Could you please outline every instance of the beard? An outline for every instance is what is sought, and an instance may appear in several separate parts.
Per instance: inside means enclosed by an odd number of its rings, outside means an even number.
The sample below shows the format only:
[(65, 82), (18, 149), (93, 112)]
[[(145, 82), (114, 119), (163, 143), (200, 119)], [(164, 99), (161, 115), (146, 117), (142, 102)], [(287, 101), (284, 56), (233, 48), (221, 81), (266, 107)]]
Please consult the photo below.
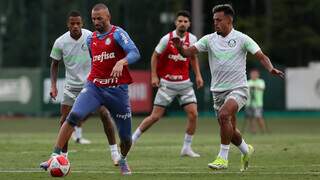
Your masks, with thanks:
[(183, 34), (187, 31), (186, 30), (185, 28), (181, 29), (183, 28), (179, 29), (178, 28), (178, 32), (181, 34)]
[(95, 28), (98, 32), (103, 33), (104, 29), (100, 26), (99, 27), (95, 27)]
[(104, 33), (105, 32), (105, 28), (104, 24), (98, 24), (96, 25), (95, 26), (95, 30), (96, 30), (101, 33)]

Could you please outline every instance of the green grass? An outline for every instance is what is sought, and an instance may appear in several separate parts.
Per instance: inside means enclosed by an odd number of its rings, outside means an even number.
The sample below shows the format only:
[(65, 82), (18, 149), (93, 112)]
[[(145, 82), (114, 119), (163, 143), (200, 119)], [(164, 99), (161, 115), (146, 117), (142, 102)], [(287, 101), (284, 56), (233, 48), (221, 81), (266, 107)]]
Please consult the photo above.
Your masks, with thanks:
[[(107, 148), (107, 141), (103, 133), (101, 124), (97, 118), (91, 118), (84, 124), (84, 136), (93, 141), (92, 145), (79, 145), (71, 142), (69, 158), (71, 162), (72, 171), (65, 179), (83, 180), (88, 179), (92, 180), (101, 179), (107, 180), (122, 179), (179, 179), (183, 180), (196, 179), (257, 179), (262, 180), (279, 179), (320, 179), (320, 119), (315, 118), (303, 119), (296, 118), (292, 119), (268, 119), (268, 125), (273, 133), (262, 135), (244, 134), (246, 141), (254, 145), (256, 151), (252, 160), (250, 168), (247, 172), (239, 173), (240, 152), (236, 147), (232, 147), (229, 156), (229, 170), (214, 172), (207, 168), (207, 164), (215, 158), (219, 149), (219, 132), (216, 120), (208, 118), (200, 118), (197, 131), (193, 141), (193, 147), (195, 151), (201, 154), (200, 158), (195, 159), (179, 157), (182, 141), (184, 136), (185, 118), (164, 118), (141, 137), (130, 153), (128, 159), (134, 174), (128, 178), (120, 175), (118, 168), (113, 166), (110, 157), (109, 148)], [(52, 179), (49, 175), (38, 168), (40, 162), (47, 159), (51, 152), (57, 133), (58, 118), (47, 119), (35, 118), (28, 118), (24, 119), (0, 119), (0, 180)], [(133, 131), (142, 119), (138, 117), (133, 119)], [(243, 122), (239, 121), (239, 126)]]

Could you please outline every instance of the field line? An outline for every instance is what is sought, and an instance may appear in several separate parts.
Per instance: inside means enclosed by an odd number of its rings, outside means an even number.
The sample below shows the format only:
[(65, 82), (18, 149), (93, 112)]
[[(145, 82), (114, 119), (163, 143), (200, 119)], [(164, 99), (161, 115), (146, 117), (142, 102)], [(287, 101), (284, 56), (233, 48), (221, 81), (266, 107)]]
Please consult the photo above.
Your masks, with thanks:
[[(276, 172), (272, 171), (268, 172), (269, 171), (257, 172), (249, 171), (245, 172), (233, 171), (187, 171), (189, 172), (183, 171), (133, 171), (133, 174), (214, 174), (246, 174), (251, 175), (249, 174), (264, 175), (320, 175), (320, 172), (290, 172), (280, 171)], [(43, 171), (38, 169), (26, 169), (22, 170), (16, 169), (17, 170), (12, 169), (8, 169), (8, 170), (4, 169), (0, 169), (0, 173), (47, 173)], [(71, 173), (78, 173), (83, 174), (81, 173), (88, 174), (118, 174), (121, 172), (117, 171), (102, 171), (92, 170), (87, 171), (81, 170), (73, 170), (75, 171), (71, 171)]]

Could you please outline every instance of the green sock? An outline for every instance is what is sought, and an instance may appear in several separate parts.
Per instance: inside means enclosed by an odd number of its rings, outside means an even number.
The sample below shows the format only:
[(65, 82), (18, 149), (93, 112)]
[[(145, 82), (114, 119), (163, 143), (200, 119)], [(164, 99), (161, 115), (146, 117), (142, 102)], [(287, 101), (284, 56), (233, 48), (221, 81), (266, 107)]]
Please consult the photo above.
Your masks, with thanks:
[(62, 148), (56, 147), (55, 147), (53, 151), (53, 154), (57, 154), (60, 155), (62, 151)]

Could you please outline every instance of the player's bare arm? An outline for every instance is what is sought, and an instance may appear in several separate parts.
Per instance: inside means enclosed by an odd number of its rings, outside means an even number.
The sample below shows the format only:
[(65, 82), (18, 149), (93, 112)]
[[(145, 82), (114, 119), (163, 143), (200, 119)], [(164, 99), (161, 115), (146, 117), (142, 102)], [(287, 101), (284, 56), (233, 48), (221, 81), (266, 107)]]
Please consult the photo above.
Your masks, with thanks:
[(157, 66), (158, 58), (159, 54), (158, 54), (154, 51), (151, 58), (151, 83), (152, 87), (159, 87), (159, 82), (160, 82), (159, 78), (157, 74)]
[(192, 66), (193, 71), (195, 74), (197, 89), (201, 88), (202, 86), (203, 88), (203, 84), (204, 84), (200, 70), (199, 63), (198, 59), (196, 55), (193, 55), (190, 60), (191, 68)]
[(54, 100), (55, 100), (58, 93), (58, 90), (56, 85), (58, 73), (59, 65), (59, 61), (54, 59), (52, 59), (52, 61), (50, 69), (51, 86), (50, 93), (50, 97)]
[(184, 47), (183, 46), (183, 42), (179, 39), (181, 38), (175, 37), (170, 40), (172, 40), (174, 45), (178, 50), (181, 55), (185, 57), (190, 57), (195, 55), (199, 52), (198, 51), (195, 46), (187, 47), (188, 48)]
[(271, 74), (281, 77), (283, 80), (284, 76), (284, 73), (281, 71), (273, 67), (273, 66), (269, 58), (268, 58), (261, 50), (257, 52), (253, 55), (258, 59), (259, 59), (261, 63)]

